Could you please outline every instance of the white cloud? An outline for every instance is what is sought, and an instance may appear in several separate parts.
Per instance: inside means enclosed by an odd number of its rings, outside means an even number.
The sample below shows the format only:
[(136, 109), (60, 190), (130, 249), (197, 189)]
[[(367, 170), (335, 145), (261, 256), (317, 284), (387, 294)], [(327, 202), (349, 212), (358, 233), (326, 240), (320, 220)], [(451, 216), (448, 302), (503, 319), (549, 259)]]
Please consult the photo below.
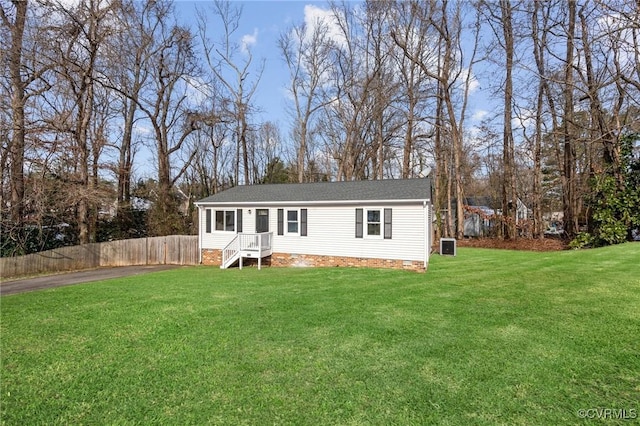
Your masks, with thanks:
[(80, 4), (80, 0), (59, 0), (54, 4), (56, 4), (65, 9), (71, 9), (76, 7)]
[(469, 92), (470, 94), (475, 92), (480, 86), (478, 80), (474, 77), (476, 76), (472, 76), (471, 79), (469, 86)]
[(614, 13), (599, 18), (596, 22), (592, 43), (595, 45), (591, 47), (593, 52), (600, 50), (607, 53), (607, 55), (617, 55), (622, 68), (633, 74), (636, 64), (637, 55), (635, 37), (630, 20), (619, 13)]
[(490, 113), (486, 110), (478, 109), (476, 110), (475, 110), (472, 116), (472, 120), (476, 121), (480, 121)]
[(459, 80), (461, 84), (465, 84), (468, 77), (469, 79), (469, 94), (473, 94), (474, 92), (480, 88), (480, 86), (479, 82), (473, 73), (472, 71), (470, 77), (469, 75), (470, 69), (468, 68), (463, 68), (461, 73), (459, 77)]
[(258, 33), (258, 29), (254, 27), (254, 30), (252, 34), (245, 34), (241, 39), (241, 50), (243, 53), (247, 53), (249, 49), (257, 43)]
[(201, 79), (196, 77), (187, 76), (184, 77), (185, 85), (185, 89), (191, 104), (196, 106), (200, 105), (213, 96), (213, 91), (212, 87)]
[[(467, 129), (469, 136), (469, 137), (474, 139), (478, 138), (481, 132), (481, 131), (480, 127), (476, 126), (472, 126)], [(475, 118), (475, 113), (474, 116)]]
[(528, 129), (532, 128), (535, 124), (535, 111), (528, 109), (522, 109), (519, 115), (512, 117), (512, 127), (515, 129)]
[(306, 27), (306, 34), (310, 35), (313, 34), (316, 28), (321, 25), (325, 26), (328, 38), (334, 42), (339, 46), (346, 46), (346, 39), (333, 12), (331, 10), (325, 9), (312, 5), (305, 5), (304, 10), (304, 20)]
[(153, 129), (149, 126), (144, 125), (144, 124), (137, 123), (135, 124), (134, 125), (134, 131), (137, 135), (142, 136), (152, 135), (153, 133)]

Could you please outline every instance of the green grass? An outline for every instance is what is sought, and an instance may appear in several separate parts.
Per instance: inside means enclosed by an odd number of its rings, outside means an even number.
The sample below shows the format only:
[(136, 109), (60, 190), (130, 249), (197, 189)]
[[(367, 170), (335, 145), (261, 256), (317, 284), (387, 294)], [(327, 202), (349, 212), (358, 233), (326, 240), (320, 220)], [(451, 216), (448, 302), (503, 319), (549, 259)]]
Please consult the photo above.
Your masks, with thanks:
[(11, 425), (64, 424), (297, 424), (304, 425), (415, 424), (616, 424), (613, 419), (580, 419), (578, 410), (612, 409), (613, 416), (640, 417), (640, 244), (635, 243), (595, 250), (537, 253), (459, 248), (457, 258), (434, 256), (428, 273), (362, 269), (264, 269), (222, 270), (206, 267), (185, 268), (141, 276), (1, 297), (1, 423)]

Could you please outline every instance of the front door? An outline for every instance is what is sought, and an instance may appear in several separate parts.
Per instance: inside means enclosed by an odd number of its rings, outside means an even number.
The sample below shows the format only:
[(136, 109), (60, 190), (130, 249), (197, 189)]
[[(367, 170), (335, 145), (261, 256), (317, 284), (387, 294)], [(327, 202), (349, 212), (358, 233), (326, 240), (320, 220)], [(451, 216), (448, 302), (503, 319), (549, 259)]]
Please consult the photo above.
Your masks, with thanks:
[(256, 209), (256, 233), (269, 232), (269, 209)]

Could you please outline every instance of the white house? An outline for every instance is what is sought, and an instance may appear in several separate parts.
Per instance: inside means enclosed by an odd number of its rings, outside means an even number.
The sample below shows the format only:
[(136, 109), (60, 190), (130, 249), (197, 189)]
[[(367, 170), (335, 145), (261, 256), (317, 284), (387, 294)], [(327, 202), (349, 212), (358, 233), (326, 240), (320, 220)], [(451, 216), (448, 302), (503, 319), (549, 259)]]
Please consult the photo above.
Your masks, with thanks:
[(199, 209), (199, 245), (202, 264), (219, 265), (224, 268), (237, 264), (241, 267), (250, 259), (260, 266), (263, 260), (273, 266), (361, 266), (399, 268), (423, 271), (427, 268), (432, 240), (432, 186), (429, 178), (416, 179), (309, 183), (299, 184), (281, 184), (238, 186), (203, 199), (195, 203)]

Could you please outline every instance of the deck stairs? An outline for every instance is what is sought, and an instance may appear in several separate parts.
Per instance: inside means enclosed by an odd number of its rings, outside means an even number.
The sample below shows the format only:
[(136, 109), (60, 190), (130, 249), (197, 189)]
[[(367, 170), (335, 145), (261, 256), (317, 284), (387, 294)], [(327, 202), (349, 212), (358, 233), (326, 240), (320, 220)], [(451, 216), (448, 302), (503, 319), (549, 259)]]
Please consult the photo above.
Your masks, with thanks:
[(241, 270), (243, 266), (243, 258), (258, 259), (258, 269), (261, 269), (262, 258), (272, 255), (272, 242), (273, 232), (266, 232), (264, 233), (238, 233), (225, 247), (222, 251), (222, 258), (221, 269), (226, 269), (237, 264)]

